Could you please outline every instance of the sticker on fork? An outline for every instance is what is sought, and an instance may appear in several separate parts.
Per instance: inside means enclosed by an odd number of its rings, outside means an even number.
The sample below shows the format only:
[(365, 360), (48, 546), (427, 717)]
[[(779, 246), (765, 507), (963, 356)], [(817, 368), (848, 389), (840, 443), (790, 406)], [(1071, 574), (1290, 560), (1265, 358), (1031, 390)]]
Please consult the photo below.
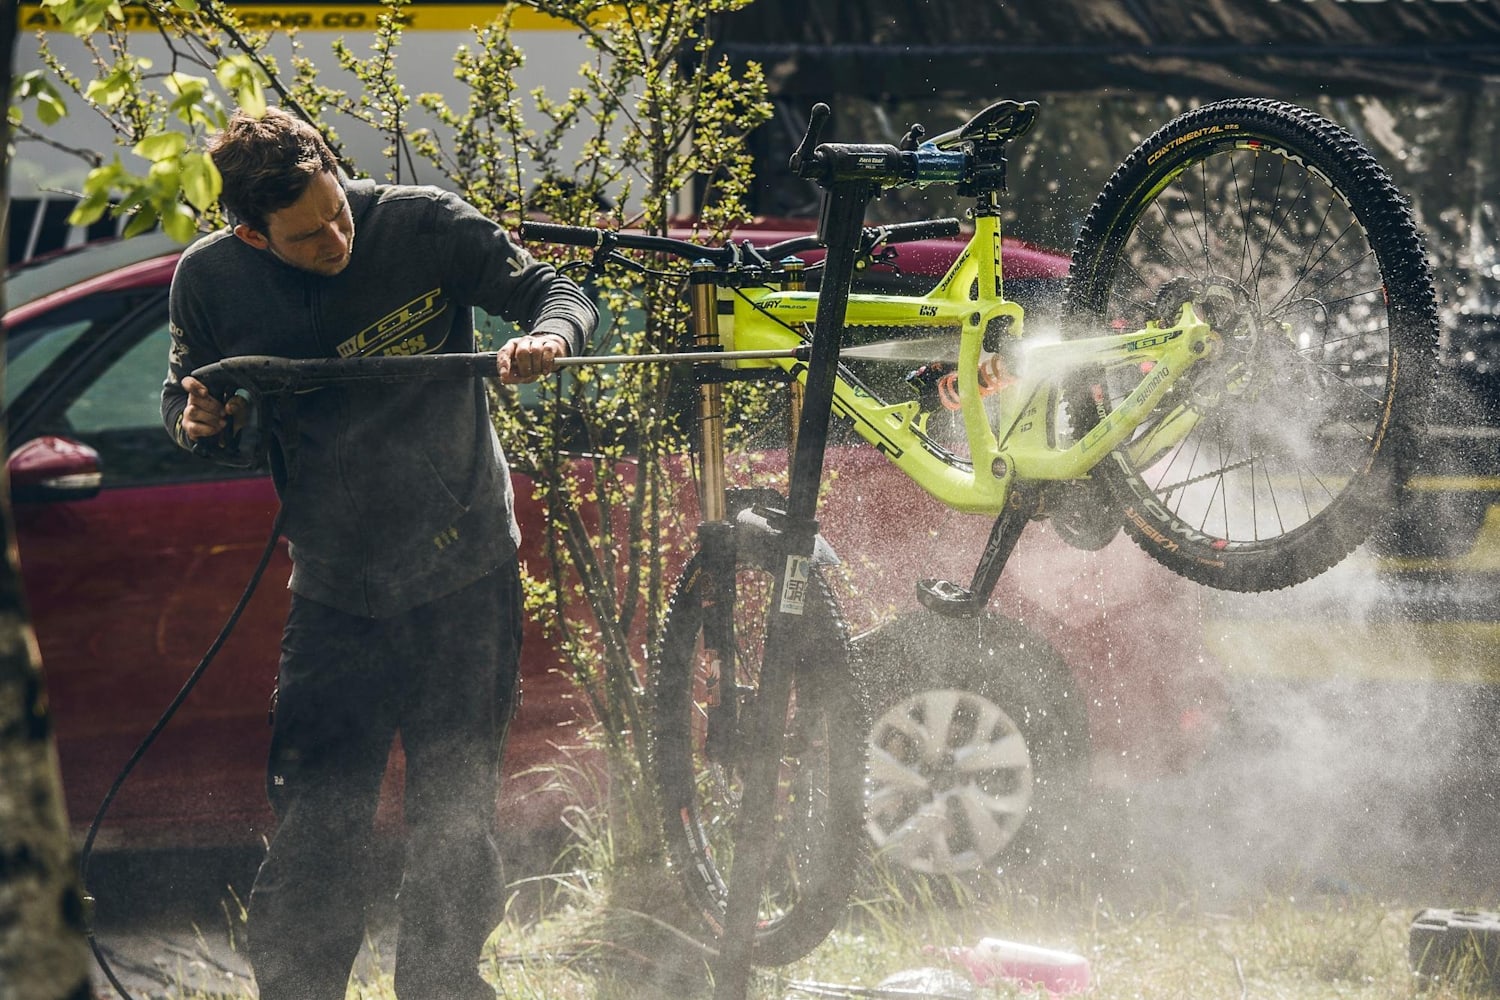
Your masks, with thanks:
[(807, 590), (810, 574), (811, 560), (807, 556), (791, 554), (787, 559), (779, 610), (783, 613), (801, 616), (804, 612)]

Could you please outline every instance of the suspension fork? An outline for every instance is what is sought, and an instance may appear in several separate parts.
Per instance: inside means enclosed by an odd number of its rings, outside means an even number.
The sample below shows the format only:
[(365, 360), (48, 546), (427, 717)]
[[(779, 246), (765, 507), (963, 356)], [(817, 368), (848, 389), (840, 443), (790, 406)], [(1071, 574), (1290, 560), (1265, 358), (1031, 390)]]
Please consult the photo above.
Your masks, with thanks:
[[(736, 556), (733, 524), (728, 521), (724, 433), (723, 386), (717, 381), (698, 378), (696, 409), (699, 458), (697, 485), (701, 516), (698, 532), (700, 571), (698, 583), (705, 662), (705, 752), (710, 760), (733, 763), (738, 725), (738, 694), (733, 610), (736, 602)], [(690, 276), (690, 330), (696, 351), (716, 351), (721, 347), (716, 271), (711, 263), (694, 264)]]
[[(797, 436), (805, 401), (805, 390), (801, 381), (793, 380), (787, 384), (787, 454), (793, 456), (796, 452)], [(806, 265), (800, 258), (789, 258), (783, 262), (784, 277), (783, 286), (784, 291), (806, 291)]]

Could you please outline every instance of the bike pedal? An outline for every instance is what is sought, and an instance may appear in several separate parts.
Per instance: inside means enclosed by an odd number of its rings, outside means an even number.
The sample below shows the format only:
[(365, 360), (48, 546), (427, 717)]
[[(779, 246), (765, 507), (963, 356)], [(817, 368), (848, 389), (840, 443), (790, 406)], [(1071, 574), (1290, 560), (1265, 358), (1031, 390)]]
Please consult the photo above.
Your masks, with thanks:
[(948, 617), (957, 618), (971, 618), (978, 614), (980, 609), (971, 590), (949, 581), (934, 579), (923, 579), (917, 583), (918, 597), (921, 604), (928, 609)]

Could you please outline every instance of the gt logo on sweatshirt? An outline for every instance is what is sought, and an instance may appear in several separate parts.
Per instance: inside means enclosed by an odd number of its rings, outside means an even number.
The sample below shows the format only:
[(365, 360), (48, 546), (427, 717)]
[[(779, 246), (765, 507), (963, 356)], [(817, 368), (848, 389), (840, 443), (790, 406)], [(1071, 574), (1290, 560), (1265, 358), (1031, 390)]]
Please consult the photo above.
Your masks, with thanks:
[(410, 354), (434, 350), (442, 344), (429, 345), (424, 337), (420, 346), (406, 344), (409, 335), (445, 310), (446, 306), (442, 299), (442, 289), (438, 287), (421, 295), (390, 313), (336, 347), (340, 357), (363, 356), (383, 354)]

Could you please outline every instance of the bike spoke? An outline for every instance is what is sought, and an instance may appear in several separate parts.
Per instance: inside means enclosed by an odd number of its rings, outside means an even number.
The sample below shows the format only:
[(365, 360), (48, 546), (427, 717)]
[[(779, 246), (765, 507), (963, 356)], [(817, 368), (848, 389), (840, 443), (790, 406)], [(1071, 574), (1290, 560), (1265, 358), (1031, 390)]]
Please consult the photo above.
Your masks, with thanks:
[[(1158, 500), (1203, 533), (1248, 542), (1283, 534), (1316, 517), (1338, 494), (1330, 479), (1356, 475), (1357, 465), (1340, 440), (1371, 441), (1390, 372), (1388, 328), (1374, 254), (1352, 214), (1315, 173), (1288, 159), (1258, 151), (1229, 150), (1201, 160), (1155, 197), (1122, 249), (1109, 293), (1110, 315), (1121, 317), (1129, 329), (1151, 319), (1175, 322), (1173, 303), (1156, 301), (1169, 278), (1186, 278), (1205, 294), (1233, 307), (1207, 307), (1231, 363), (1192, 382), (1194, 397), (1180, 398), (1137, 431), (1127, 450)], [(1140, 374), (1106, 380), (1110, 405), (1116, 405), (1140, 382)], [(1190, 400), (1203, 411), (1195, 422), (1183, 423), (1183, 405)]]

